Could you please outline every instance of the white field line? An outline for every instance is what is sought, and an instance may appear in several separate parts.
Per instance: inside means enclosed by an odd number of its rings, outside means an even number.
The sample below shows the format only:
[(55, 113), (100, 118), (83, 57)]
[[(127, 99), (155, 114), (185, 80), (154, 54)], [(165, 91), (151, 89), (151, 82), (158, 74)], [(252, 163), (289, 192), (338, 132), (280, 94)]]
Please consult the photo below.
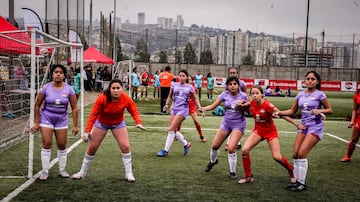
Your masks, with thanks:
[[(4, 198), (0, 201), (3, 202), (8, 202), (12, 200), (15, 197), (21, 192), (31, 185), (33, 183), (34, 183), (37, 178), (41, 175), (41, 171), (37, 172), (32, 178), (28, 180), (20, 186), (10, 193)], [(69, 153), (81, 143), (82, 143), (82, 139), (80, 139), (74, 143), (68, 148), (67, 149), (67, 153)], [(50, 165), (49, 169), (53, 167), (58, 161), (58, 158), (54, 158), (50, 163)]]
[[(41, 172), (40, 170), (38, 173), (33, 176), (34, 177), (28, 180), (13, 191), (6, 196), (6, 197), (1, 200), (1, 202), (8, 202), (15, 197), (22, 191), (26, 189), (28, 187), (40, 176)], [(79, 140), (74, 143), (67, 149), (67, 153), (69, 153), (81, 143), (83, 142), (80, 138)], [(346, 140), (335, 135), (328, 133), (324, 133), (324, 134), (329, 136), (340, 141), (347, 143), (349, 143), (350, 142)], [(280, 135), (281, 134), (296, 134), (296, 132), (294, 131), (278, 131)], [(167, 127), (148, 127), (144, 126), (148, 129), (161, 129), (166, 130), (169, 128)], [(50, 168), (51, 168), (58, 162), (58, 158), (56, 158), (52, 160), (50, 164)], [(209, 131), (216, 131), (219, 129), (217, 128), (202, 128), (202, 130)], [(183, 130), (195, 130), (195, 128), (180, 128)], [(135, 128), (135, 126), (127, 126), (130, 128)], [(155, 116), (153, 115), (140, 115), (143, 116)], [(251, 132), (251, 130), (245, 130), (245, 132)], [(355, 146), (360, 147), (359, 143)], [(160, 116), (165, 116), (163, 115), (157, 115)]]

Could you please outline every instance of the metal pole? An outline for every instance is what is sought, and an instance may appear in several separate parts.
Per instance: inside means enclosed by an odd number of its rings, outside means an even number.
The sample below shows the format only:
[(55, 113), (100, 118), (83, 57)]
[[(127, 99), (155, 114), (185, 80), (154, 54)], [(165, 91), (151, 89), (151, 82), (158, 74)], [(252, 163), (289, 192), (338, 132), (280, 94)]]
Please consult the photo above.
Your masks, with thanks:
[(114, 0), (114, 16), (113, 31), (113, 59), (116, 64), (117, 59), (116, 48), (116, 0)]
[(304, 66), (307, 67), (308, 59), (308, 49), (307, 51), (308, 47), (308, 32), (309, 16), (309, 12), (310, 0), (308, 0), (307, 3), (307, 14), (306, 29), (305, 45), (305, 57)]

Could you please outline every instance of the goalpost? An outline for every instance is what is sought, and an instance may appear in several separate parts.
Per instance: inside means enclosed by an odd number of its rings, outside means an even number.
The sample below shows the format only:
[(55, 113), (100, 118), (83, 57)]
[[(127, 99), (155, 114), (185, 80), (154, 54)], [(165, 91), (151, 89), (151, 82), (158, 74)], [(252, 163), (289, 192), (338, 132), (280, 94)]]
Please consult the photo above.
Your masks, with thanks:
[[(80, 57), (79, 69), (83, 71), (83, 45), (80, 43), (72, 43), (61, 40), (33, 28), (31, 31), (14, 31), (0, 32), (0, 39), (4, 39), (9, 43), (9, 50), (5, 49), (0, 49), (0, 73), (2, 85), (3, 86), (0, 92), (1, 98), (1, 103), (0, 112), (14, 115), (6, 117), (1, 116), (0, 147), (0, 154), (7, 152), (14, 152), (14, 155), (10, 154), (13, 158), (2, 165), (4, 172), (0, 171), (0, 178), (33, 178), (34, 172), (34, 166), (41, 169), (41, 162), (39, 166), (39, 157), (34, 164), (34, 150), (42, 145), (35, 145), (36, 143), (41, 144), (40, 138), (34, 139), (40, 135), (36, 134), (31, 134), (30, 130), (34, 121), (34, 108), (35, 100), (41, 86), (48, 82), (50, 64), (62, 63), (66, 67), (67, 55), (64, 55), (64, 50), (69, 50), (75, 47), (79, 49)], [(80, 103), (80, 121), (80, 134), (84, 131), (84, 90), (83, 74), (81, 74), (80, 84), (81, 88)], [(25, 74), (20, 79), (16, 77), (14, 63), (17, 60), (30, 64), (25, 67)], [(24, 162), (25, 156), (20, 157), (14, 148), (18, 144), (23, 144), (28, 140), (27, 164)], [(27, 79), (31, 82), (25, 87), (23, 81)], [(11, 46), (19, 46), (19, 54)], [(40, 35), (43, 41), (38, 40)], [(0, 44), (3, 48), (5, 44)], [(5, 40), (0, 40), (1, 43)]]

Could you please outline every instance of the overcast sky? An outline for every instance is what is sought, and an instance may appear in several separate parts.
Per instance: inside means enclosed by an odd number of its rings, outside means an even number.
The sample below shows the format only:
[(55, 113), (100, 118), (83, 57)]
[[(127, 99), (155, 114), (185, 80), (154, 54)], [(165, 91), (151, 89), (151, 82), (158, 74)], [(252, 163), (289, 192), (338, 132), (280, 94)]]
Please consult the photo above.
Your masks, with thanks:
[[(164, 17), (176, 19), (176, 15), (182, 15), (186, 27), (192, 24), (202, 25), (217, 28), (222, 28), (230, 30), (236, 30), (240, 28), (243, 31), (262, 32), (279, 35), (305, 34), (306, 28), (307, 0), (199, 0), (117, 0), (117, 17), (121, 17), (122, 21), (129, 20), (133, 23), (137, 23), (137, 13), (141, 12), (145, 12), (145, 24), (153, 24), (157, 22), (157, 17)], [(309, 34), (318, 34), (324, 29), (326, 34), (340, 36), (358, 34), (360, 39), (360, 0), (310, 0), (309, 25)], [(33, 9), (42, 17), (44, 17), (44, 10), (45, 0), (15, 0), (15, 16), (21, 16), (20, 11), (21, 7), (27, 7)], [(98, 18), (100, 11), (102, 11), (106, 14), (110, 13), (114, 8), (114, 0), (93, 0), (93, 18)], [(4, 16), (8, 16), (8, 0), (0, 0), (0, 15)], [(85, 9), (85, 17), (89, 18), (89, 6), (90, 0), (85, 0), (87, 6)]]

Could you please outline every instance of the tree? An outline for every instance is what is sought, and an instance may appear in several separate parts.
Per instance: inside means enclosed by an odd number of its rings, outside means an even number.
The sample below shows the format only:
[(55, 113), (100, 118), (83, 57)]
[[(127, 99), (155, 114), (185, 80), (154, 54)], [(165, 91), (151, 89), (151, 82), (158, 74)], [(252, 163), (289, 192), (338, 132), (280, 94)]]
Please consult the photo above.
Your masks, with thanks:
[(254, 64), (254, 60), (252, 56), (249, 54), (243, 58), (243, 64), (246, 65), (253, 65)]
[(195, 63), (196, 55), (194, 50), (193, 49), (191, 44), (189, 43), (187, 43), (185, 47), (184, 54), (184, 63), (187, 64), (193, 64)]
[(165, 51), (160, 51), (159, 56), (159, 63), (167, 63), (168, 61), (167, 55)]
[(177, 64), (181, 64), (182, 62), (182, 55), (180, 51), (178, 49), (175, 54), (175, 63)]
[(210, 50), (206, 50), (208, 51), (204, 51), (200, 53), (200, 64), (213, 64), (212, 54)]
[(143, 39), (139, 39), (141, 40), (137, 41), (136, 45), (135, 60), (137, 62), (149, 62), (150, 56), (150, 54), (148, 52), (147, 45), (144, 41)]

